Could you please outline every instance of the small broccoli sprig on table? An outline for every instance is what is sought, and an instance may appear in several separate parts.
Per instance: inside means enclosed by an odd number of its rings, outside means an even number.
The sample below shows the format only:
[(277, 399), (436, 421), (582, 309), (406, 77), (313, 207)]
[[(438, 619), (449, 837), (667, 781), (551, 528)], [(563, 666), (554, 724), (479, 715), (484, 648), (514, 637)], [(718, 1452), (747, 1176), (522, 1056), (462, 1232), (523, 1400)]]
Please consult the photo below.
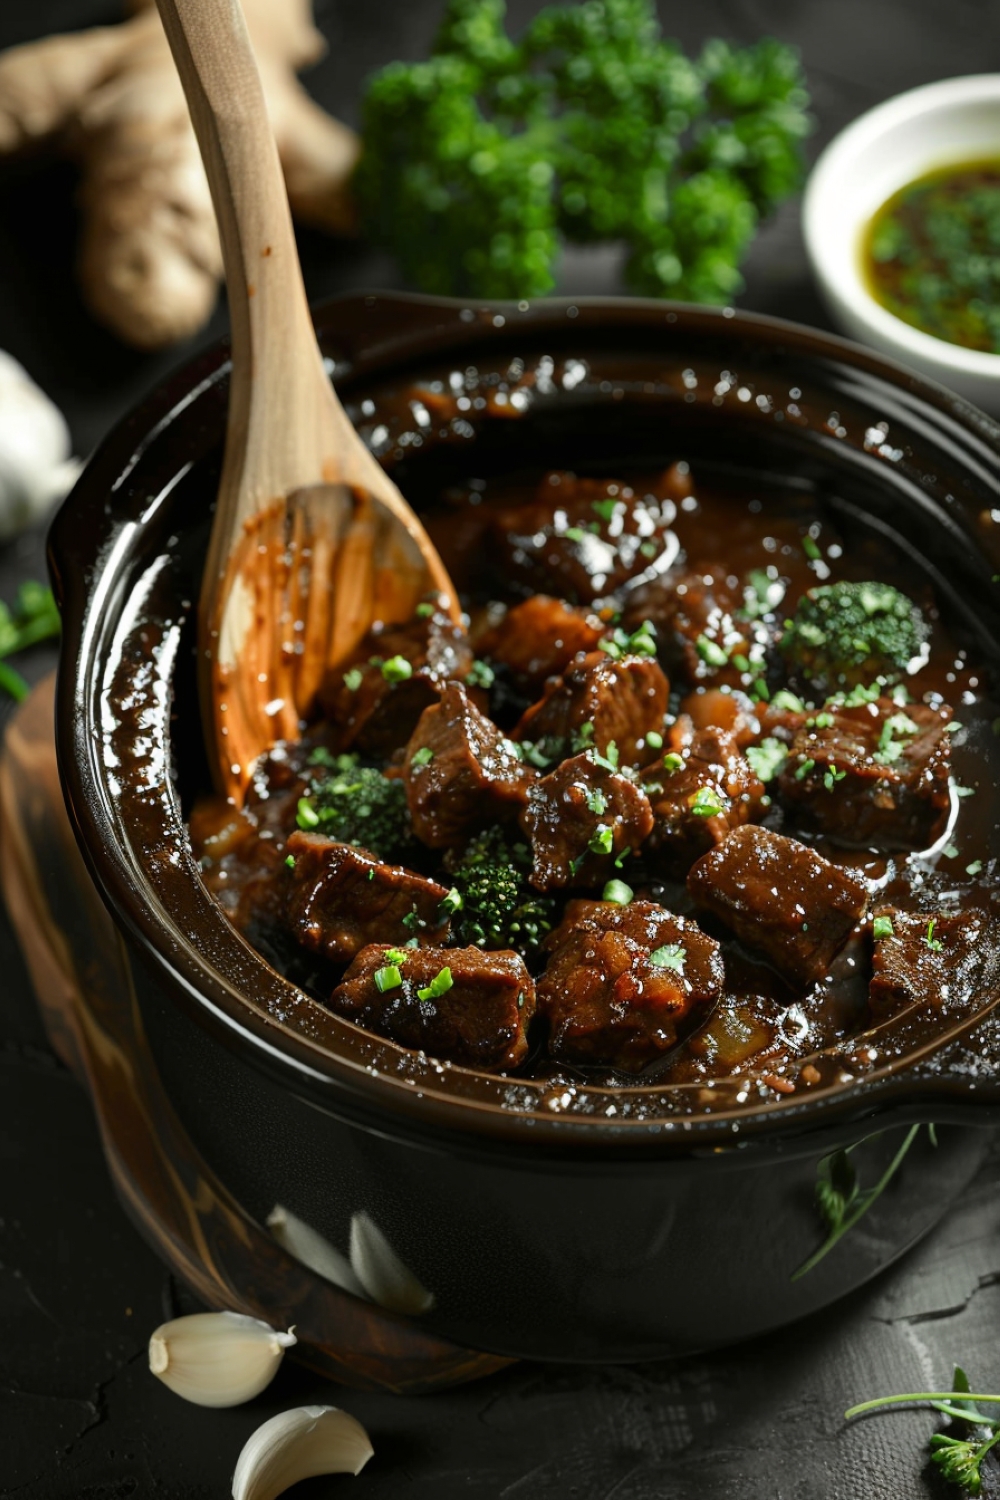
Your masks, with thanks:
[(460, 908), (452, 917), (452, 932), (460, 943), (491, 949), (515, 948), (530, 960), (555, 924), (555, 904), (552, 898), (541, 895), (527, 883), (531, 860), (527, 847), (507, 838), (500, 828), (492, 828), (475, 837), (460, 856), (451, 862), (451, 879), (463, 902)]
[(361, 765), (355, 754), (333, 755), (318, 749), (309, 759), (309, 792), (298, 802), (297, 821), (300, 829), (364, 848), (384, 860), (405, 862), (418, 848), (412, 832), (404, 783), (399, 779), (388, 778), (377, 768)]
[(898, 681), (912, 663), (919, 663), (926, 651), (930, 631), (918, 607), (890, 584), (844, 581), (809, 589), (799, 601), (792, 619), (787, 621), (779, 644), (794, 677), (824, 692), (870, 684), (878, 679), (887, 684)]
[(738, 268), (760, 220), (799, 184), (802, 173), (801, 141), (809, 129), (803, 76), (795, 52), (771, 39), (738, 51), (719, 41), (710, 42), (695, 62), (661, 35), (652, 0), (596, 0), (544, 9), (516, 43), (505, 34), (503, 0), (450, 0), (429, 61), (391, 64), (370, 82), (363, 108), (364, 151), (355, 182), (367, 234), (396, 255), (407, 277), (425, 292), (523, 299), (551, 291), (560, 242), (622, 241), (629, 247), (625, 278), (635, 292), (704, 301), (726, 301), (743, 287)]

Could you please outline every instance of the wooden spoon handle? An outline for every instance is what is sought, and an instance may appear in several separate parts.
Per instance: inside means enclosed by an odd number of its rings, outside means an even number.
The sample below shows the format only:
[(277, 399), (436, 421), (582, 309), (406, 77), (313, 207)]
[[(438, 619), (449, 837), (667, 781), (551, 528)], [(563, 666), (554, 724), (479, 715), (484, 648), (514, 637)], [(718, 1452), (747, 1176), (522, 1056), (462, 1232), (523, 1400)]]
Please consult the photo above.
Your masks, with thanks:
[[(225, 465), (219, 493), (220, 507), (242, 490), (240, 522), (260, 506), (300, 484), (316, 483), (330, 454), (319, 450), (328, 446), (330, 388), (316, 344), (300, 270), (285, 185), (253, 51), (238, 0), (156, 0), (183, 85), (208, 176), (221, 237), (231, 321), (233, 365)], [(323, 410), (321, 420), (309, 421), (310, 408), (318, 402)]]

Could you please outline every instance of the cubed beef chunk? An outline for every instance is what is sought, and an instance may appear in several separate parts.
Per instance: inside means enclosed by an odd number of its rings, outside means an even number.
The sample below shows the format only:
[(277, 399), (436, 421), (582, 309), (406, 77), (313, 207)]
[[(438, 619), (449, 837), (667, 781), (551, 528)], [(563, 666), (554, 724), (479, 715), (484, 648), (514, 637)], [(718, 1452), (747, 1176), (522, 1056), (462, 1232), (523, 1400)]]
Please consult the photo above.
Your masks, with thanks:
[(401, 1045), (482, 1070), (499, 1071), (516, 1067), (528, 1053), (527, 1025), (535, 1010), (535, 986), (521, 958), (512, 951), (484, 952), (477, 948), (394, 949), (378, 943), (360, 951), (330, 998), (331, 1007), (342, 1016)]
[(680, 714), (690, 720), (693, 730), (723, 729), (729, 732), (741, 748), (753, 743), (760, 737), (761, 729), (758, 707), (749, 696), (737, 689), (707, 687), (703, 686), (686, 695), (680, 704)]
[(601, 1064), (634, 1073), (673, 1047), (680, 1036), (701, 1020), (723, 991), (724, 969), (719, 944), (700, 930), (697, 924), (648, 901), (634, 901), (626, 906), (596, 901), (574, 901), (569, 904), (564, 921), (546, 940), (552, 956), (538, 985), (539, 1012), (550, 1022), (549, 1051), (559, 1061)]
[(625, 631), (637, 629), (646, 619), (655, 626), (660, 654), (669, 672), (693, 687), (704, 683), (714, 686), (746, 687), (761, 675), (768, 636), (764, 623), (740, 617), (741, 597), (730, 585), (725, 569), (715, 566), (665, 577), (640, 586), (628, 598), (621, 625)]
[(372, 629), (351, 657), (327, 676), (320, 690), (321, 710), (334, 727), (333, 742), (340, 751), (353, 745), (373, 755), (387, 756), (406, 743), (424, 709), (436, 702), (448, 681), (465, 681), (473, 667), (474, 655), (465, 633), (439, 610), (408, 623)]
[(404, 868), (383, 863), (366, 850), (298, 830), (290, 835), (285, 849), (295, 862), (289, 873), (286, 922), (300, 944), (334, 962), (347, 962), (361, 949), (376, 940), (401, 944), (414, 937), (422, 944), (446, 940), (450, 921), (441, 915), (441, 903), (449, 892), (436, 882)]
[(882, 1021), (913, 1005), (936, 1011), (958, 1010), (997, 984), (999, 930), (984, 911), (973, 909), (957, 914), (912, 914), (885, 905), (876, 909), (873, 925), (874, 947), (869, 997), (873, 1020)]
[(565, 761), (530, 787), (526, 806), (519, 819), (532, 847), (533, 862), (531, 881), (542, 892), (568, 885), (592, 885), (615, 877), (616, 863), (640, 845), (652, 828), (653, 818), (648, 799), (634, 781), (605, 765), (598, 764), (592, 752), (585, 752)]
[(580, 605), (610, 595), (643, 574), (654, 576), (671, 565), (679, 549), (671, 527), (677, 511), (673, 499), (638, 493), (626, 484), (603, 480), (581, 479), (570, 473), (554, 472), (543, 478), (533, 502), (504, 509), (495, 515), (488, 537), (498, 576), (506, 583), (533, 592), (551, 592)]
[(807, 715), (796, 732), (779, 783), (781, 799), (807, 825), (848, 845), (917, 850), (931, 845), (942, 830), (949, 806), (950, 741), (945, 729), (952, 716), (949, 707), (933, 708), (923, 704), (897, 705), (892, 699), (884, 697), (850, 707), (831, 705), (819, 713)]
[(654, 752), (645, 745), (648, 733), (662, 734), (669, 693), (668, 682), (656, 661), (647, 656), (625, 656), (616, 660), (600, 650), (575, 659), (563, 676), (550, 682), (542, 699), (526, 711), (513, 733), (515, 740), (529, 742), (553, 760), (592, 744), (603, 755), (611, 743), (616, 746), (621, 764), (633, 764), (649, 759)]
[(514, 745), (504, 737), (495, 724), (477, 709), (462, 686), (453, 682), (444, 689), (439, 703), (424, 711), (407, 745), (404, 773), (413, 829), (419, 839), (433, 849), (463, 843), (472, 832), (519, 812), (537, 772), (522, 764)]
[(645, 772), (641, 783), (653, 810), (654, 826), (643, 847), (644, 856), (667, 871), (682, 873), (699, 857), (724, 839), (737, 827), (760, 818), (765, 810), (765, 788), (738, 747), (735, 737), (724, 729), (703, 729), (694, 731), (681, 750), (668, 750)]
[(698, 860), (688, 874), (687, 885), (694, 902), (723, 920), (747, 946), (763, 954), (792, 984), (811, 985), (826, 974), (831, 962), (867, 909), (867, 892), (862, 879), (830, 862), (800, 842), (751, 824), (732, 831), (726, 839)]
[(541, 691), (549, 677), (559, 675), (578, 654), (593, 651), (606, 631), (605, 623), (592, 613), (572, 608), (558, 599), (540, 593), (510, 608), (476, 640), (477, 654), (505, 668), (514, 687), (527, 694), (535, 695)]

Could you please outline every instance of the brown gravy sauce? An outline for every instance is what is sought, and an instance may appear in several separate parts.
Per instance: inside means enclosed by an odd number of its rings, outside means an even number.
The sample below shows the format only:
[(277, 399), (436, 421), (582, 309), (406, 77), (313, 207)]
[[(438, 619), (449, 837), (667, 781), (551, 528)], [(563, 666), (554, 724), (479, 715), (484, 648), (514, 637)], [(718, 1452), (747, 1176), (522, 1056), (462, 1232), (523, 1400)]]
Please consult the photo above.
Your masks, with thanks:
[[(688, 570), (724, 565), (737, 593), (752, 570), (772, 568), (787, 587), (781, 608), (789, 612), (808, 587), (842, 579), (874, 579), (895, 585), (920, 605), (931, 625), (930, 658), (911, 684), (914, 698), (951, 705), (958, 727), (952, 733), (953, 802), (947, 830), (929, 852), (890, 855), (845, 849), (831, 840), (786, 828), (834, 863), (860, 870), (873, 891), (902, 910), (918, 912), (980, 908), (997, 915), (996, 858), (1000, 775), (999, 708), (991, 698), (982, 669), (941, 620), (927, 579), (910, 556), (875, 532), (858, 528), (842, 535), (811, 489), (788, 487), (777, 495), (758, 482), (706, 483), (694, 472), (677, 503), (674, 529)], [(553, 1064), (540, 1039), (518, 1075), (534, 1079), (579, 1079), (594, 1085), (695, 1083), (745, 1073), (780, 1095), (793, 1090), (800, 1077), (811, 1083), (809, 1056), (868, 1029), (868, 941), (857, 934), (844, 946), (827, 978), (805, 993), (795, 992), (774, 970), (717, 925), (700, 918), (724, 946), (727, 990), (708, 1018), (671, 1053), (639, 1075)], [(258, 838), (248, 843), (231, 839), (232, 812), (209, 800), (195, 808), (191, 835), (208, 887), (231, 912), (245, 883), (270, 879), (283, 856), (283, 840), (295, 826), (295, 772), (312, 740), (288, 749), (286, 787), (280, 777), (258, 787)], [(494, 511), (532, 498), (541, 475), (534, 473), (496, 480), (476, 480), (446, 490), (423, 518), (472, 619), (492, 604), (517, 602), (496, 578), (486, 532)], [(253, 933), (263, 955), (323, 1002), (335, 977), (288, 942)], [(684, 916), (694, 913), (685, 885), (641, 876), (635, 891)], [(659, 474), (630, 472), (625, 464), (616, 475), (639, 493), (661, 481)], [(952, 996), (951, 1006), (976, 1006), (976, 995)], [(784, 815), (777, 806), (766, 822), (781, 832)], [(672, 684), (671, 711), (687, 689)]]

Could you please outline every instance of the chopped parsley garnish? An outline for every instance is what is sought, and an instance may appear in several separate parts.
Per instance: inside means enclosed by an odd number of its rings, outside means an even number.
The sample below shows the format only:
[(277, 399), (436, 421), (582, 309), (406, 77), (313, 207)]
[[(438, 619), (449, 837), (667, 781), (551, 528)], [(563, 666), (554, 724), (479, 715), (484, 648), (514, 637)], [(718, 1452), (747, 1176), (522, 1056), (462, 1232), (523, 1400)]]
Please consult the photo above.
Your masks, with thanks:
[(981, 873), (983, 866), (983, 860), (977, 859), (966, 866), (966, 873), (971, 876), (975, 876)]
[(413, 755), (411, 759), (411, 766), (422, 767), (428, 765), (434, 758), (435, 753), (429, 746), (421, 746)]
[(492, 687), (495, 680), (495, 671), (488, 663), (479, 659), (475, 659), (465, 679), (467, 685), (481, 688), (487, 690)]
[(426, 619), (433, 615), (435, 606), (432, 602), (424, 601), (417, 605), (415, 613), (418, 618)]
[(805, 758), (797, 768), (794, 774), (796, 780), (799, 781), (803, 780), (815, 766), (815, 760), (811, 758)]
[(674, 943), (664, 945), (649, 954), (649, 962), (656, 967), (669, 969), (679, 974), (683, 974), (686, 960), (686, 951), (682, 945)]
[(463, 908), (463, 897), (457, 888), (452, 887), (438, 905), (442, 915), (451, 916)]
[(320, 818), (312, 804), (308, 798), (303, 797), (298, 800), (297, 807), (297, 822), (300, 829), (307, 831), (313, 830), (319, 826)]
[(726, 804), (717, 789), (705, 786), (699, 788), (688, 801), (691, 812), (698, 816), (709, 817), (721, 815), (725, 810)]
[(627, 905), (633, 898), (632, 888), (622, 881), (617, 879), (611, 879), (604, 887), (602, 897), (604, 901), (620, 905)]
[(408, 659), (399, 654), (382, 662), (380, 668), (383, 678), (390, 683), (397, 683), (410, 679), (413, 674), (413, 666)]
[(291, 869), (295, 868), (296, 861), (293, 855), (289, 854), (286, 858), (284, 862), (287, 868)]
[(668, 752), (663, 758), (663, 766), (667, 771), (672, 773), (683, 769), (685, 765), (684, 758), (679, 754), (675, 752)]
[(901, 758), (905, 746), (901, 743), (902, 737), (910, 737), (919, 733), (919, 726), (904, 713), (897, 713), (890, 716), (883, 724), (877, 748), (877, 757), (883, 764), (892, 765)]
[(936, 924), (936, 919), (932, 918), (928, 924), (927, 931), (923, 940), (928, 948), (932, 951), (936, 952), (941, 951), (943, 946), (942, 941), (934, 937), (934, 931)]
[(606, 811), (607, 805), (607, 799), (605, 795), (599, 788), (595, 788), (587, 795), (587, 805), (589, 810), (596, 815), (601, 815)]
[(594, 739), (594, 726), (592, 722), (586, 721), (574, 730), (571, 736), (571, 749), (574, 754), (582, 751), (593, 745)]
[(778, 776), (788, 759), (788, 748), (779, 740), (773, 737), (767, 737), (755, 745), (748, 746), (744, 753), (748, 762), (760, 781), (767, 782)]
[(363, 680), (363, 671), (357, 667), (353, 667), (343, 674), (343, 680), (344, 684), (350, 692), (355, 692), (360, 686)]
[(846, 769), (842, 769), (838, 770), (832, 762), (829, 767), (823, 775), (823, 782), (824, 788), (828, 791), (832, 791), (836, 783), (845, 779), (847, 773)]
[(386, 950), (383, 956), (386, 963), (398, 965), (403, 963), (408, 956), (406, 949), (391, 948)]
[(645, 737), (645, 743), (650, 749), (657, 750), (661, 749), (663, 744), (663, 735), (656, 731), (649, 731)]
[(438, 972), (426, 987), (417, 990), (418, 1000), (425, 1002), (439, 998), (445, 994), (452, 988), (454, 983), (450, 967), (445, 966)]
[(777, 577), (773, 578), (764, 569), (757, 569), (750, 572), (744, 591), (744, 605), (742, 613), (750, 619), (755, 619), (771, 613), (782, 602), (786, 589), (784, 582)]
[(614, 867), (618, 869), (622, 868), (632, 851), (630, 845), (624, 848), (614, 860)]
[(703, 633), (696, 641), (696, 649), (698, 654), (707, 665), (721, 668), (728, 664), (729, 658), (726, 652), (720, 645)]
[(580, 527), (567, 527), (562, 534), (568, 539), (576, 543), (583, 542), (586, 538), (586, 533)]
[(872, 931), (875, 940), (879, 940), (895, 936), (893, 923), (890, 917), (882, 915), (874, 918)]
[(619, 768), (619, 753), (615, 741), (609, 741), (603, 756), (595, 750), (588, 752), (590, 758), (594, 764), (612, 773), (616, 773)]
[(613, 847), (613, 830), (611, 826), (606, 824), (599, 824), (592, 834), (587, 845), (588, 850), (596, 854), (603, 855), (611, 854)]
[(616, 660), (627, 655), (656, 656), (656, 627), (649, 621), (645, 621), (630, 635), (620, 627), (615, 627), (611, 634), (598, 641), (598, 648)]
[(803, 700), (797, 695), (784, 687), (775, 692), (771, 701), (773, 708), (798, 713), (805, 712), (806, 706)]
[(812, 561), (816, 561), (821, 559), (822, 553), (816, 541), (811, 535), (807, 534), (802, 538), (802, 549), (808, 559)]
[(614, 515), (619, 502), (611, 497), (603, 500), (592, 501), (591, 509), (605, 522), (610, 522)]
[(381, 994), (402, 986), (402, 977), (399, 967), (394, 964), (387, 964), (374, 971), (374, 982), (377, 989)]

